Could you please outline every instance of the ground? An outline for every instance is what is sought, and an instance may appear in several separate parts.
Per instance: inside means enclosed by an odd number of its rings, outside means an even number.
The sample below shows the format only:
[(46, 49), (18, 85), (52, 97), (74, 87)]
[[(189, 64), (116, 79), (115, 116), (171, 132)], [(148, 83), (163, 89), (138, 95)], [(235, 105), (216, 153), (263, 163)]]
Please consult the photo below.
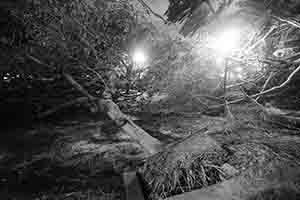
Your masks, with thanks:
[[(144, 158), (143, 151), (139, 144), (123, 133), (104, 117), (97, 115), (80, 115), (59, 118), (51, 122), (42, 122), (33, 126), (10, 130), (6, 130), (2, 132), (0, 163), (1, 188), (0, 193), (4, 199), (14, 199), (18, 200), (37, 199), (124, 199), (124, 190), (121, 173), (125, 171), (136, 170), (143, 166)], [(299, 172), (300, 158), (300, 141), (299, 130), (281, 128), (273, 124), (262, 123), (256, 111), (252, 116), (249, 107), (245, 110), (240, 107), (236, 107), (232, 111), (236, 119), (229, 119), (219, 117), (168, 114), (159, 113), (155, 114), (135, 113), (135, 116), (131, 116), (134, 121), (150, 134), (164, 143), (166, 147), (178, 142), (185, 138), (195, 135), (208, 134), (225, 152), (219, 164), (228, 164), (233, 167), (241, 174), (245, 171), (254, 167), (261, 167), (278, 159), (291, 161), (296, 165), (295, 169)], [(260, 191), (253, 199), (267, 199), (261, 197), (273, 192), (268, 187), (268, 191)], [(299, 185), (299, 178), (295, 183), (293, 179), (290, 184)], [(216, 182), (224, 181), (231, 177), (225, 177)], [(187, 151), (188, 147), (182, 146), (182, 151)], [(186, 191), (201, 188), (197, 186)], [(247, 120), (244, 116), (247, 111)], [(216, 183), (212, 181), (210, 185)]]

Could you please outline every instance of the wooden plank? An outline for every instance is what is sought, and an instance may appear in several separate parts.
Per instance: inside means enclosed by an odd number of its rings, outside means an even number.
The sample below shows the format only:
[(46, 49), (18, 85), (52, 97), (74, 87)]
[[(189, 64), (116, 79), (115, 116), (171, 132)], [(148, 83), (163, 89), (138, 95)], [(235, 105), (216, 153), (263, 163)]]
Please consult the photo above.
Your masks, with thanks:
[(127, 172), (123, 173), (123, 180), (125, 188), (126, 194), (126, 200), (145, 200), (144, 195), (142, 189), (142, 187), (138, 178), (136, 172)]

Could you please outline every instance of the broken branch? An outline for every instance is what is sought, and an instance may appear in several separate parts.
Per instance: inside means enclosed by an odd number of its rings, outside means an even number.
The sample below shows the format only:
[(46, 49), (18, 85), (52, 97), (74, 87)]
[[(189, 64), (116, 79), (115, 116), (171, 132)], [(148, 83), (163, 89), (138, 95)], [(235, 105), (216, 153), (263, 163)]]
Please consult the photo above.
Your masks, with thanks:
[(274, 18), (280, 21), (285, 22), (298, 28), (300, 28), (300, 24), (297, 22), (293, 20), (289, 19), (285, 19), (277, 16), (273, 16)]
[(300, 71), (300, 66), (298, 66), (288, 77), (281, 85), (277, 86), (274, 87), (264, 91), (258, 94), (252, 95), (251, 97), (253, 98), (267, 94), (279, 89), (280, 89), (286, 86), (292, 79), (295, 75), (296, 73)]
[[(249, 96), (252, 98), (255, 98), (260, 96), (268, 94), (284, 87), (290, 82), (295, 75), (296, 73), (300, 71), (300, 66), (298, 66), (289, 76), (281, 85), (273, 87), (269, 89), (254, 95)], [(234, 104), (239, 103), (246, 100), (244, 97), (243, 99), (239, 99), (232, 101), (228, 102), (228, 104)], [(221, 105), (212, 106), (208, 109), (220, 108), (219, 107), (225, 106), (225, 104), (219, 104)]]
[(85, 90), (78, 82), (74, 80), (72, 76), (68, 74), (63, 74), (63, 75), (70, 84), (81, 93), (85, 96), (91, 101), (94, 101), (95, 99), (95, 97), (94, 97), (88, 93), (89, 92)]
[(146, 10), (150, 11), (152, 14), (160, 19), (166, 24), (168, 23), (162, 16), (152, 10), (152, 8), (146, 4), (143, 0), (138, 0)]
[[(274, 72), (271, 72), (269, 77), (267, 79), (262, 88), (261, 92), (265, 91), (265, 90), (272, 78), (274, 74)], [(259, 100), (261, 96), (259, 96), (254, 100), (258, 101)]]

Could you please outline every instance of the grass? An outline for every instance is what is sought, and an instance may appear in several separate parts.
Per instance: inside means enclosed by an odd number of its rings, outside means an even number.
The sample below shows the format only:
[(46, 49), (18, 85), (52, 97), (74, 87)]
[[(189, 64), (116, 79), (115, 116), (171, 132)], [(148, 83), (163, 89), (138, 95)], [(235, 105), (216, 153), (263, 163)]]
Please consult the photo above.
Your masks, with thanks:
[[(140, 171), (141, 176), (146, 185), (146, 189), (150, 199), (166, 198), (166, 197), (177, 194), (190, 191), (194, 189), (205, 187), (217, 183), (224, 179), (226, 175), (220, 167), (227, 153), (222, 150), (215, 144), (206, 144), (209, 146), (204, 150), (197, 147), (192, 147), (181, 149), (182, 146), (174, 144), (176, 145), (171, 146), (166, 150), (155, 155), (146, 161), (143, 168)], [(204, 141), (208, 138), (200, 136), (199, 141)], [(200, 147), (203, 146), (206, 142), (196, 144)]]
[[(210, 130), (215, 129), (207, 134), (215, 139), (221, 147), (232, 154), (228, 156), (221, 153), (219, 149), (216, 151), (203, 151), (195, 149), (192, 151), (176, 151), (176, 148), (169, 148), (165, 151), (158, 154), (149, 159), (140, 171), (142, 177), (149, 195), (150, 199), (166, 198), (166, 197), (200, 188), (206, 187), (222, 181), (226, 176), (220, 167), (222, 163), (227, 162), (232, 165), (241, 172), (250, 168), (257, 166), (263, 166), (275, 159), (279, 159), (299, 163), (300, 157), (300, 138), (296, 136), (287, 135), (288, 131), (281, 127), (275, 126), (264, 121), (264, 114), (257, 105), (251, 103), (244, 105), (235, 105), (231, 106), (231, 111), (235, 119), (228, 119), (226, 123), (219, 129), (214, 126), (208, 126)], [(184, 125), (183, 130), (187, 130), (193, 125), (191, 120), (190, 125), (188, 123)], [(268, 191), (261, 191), (262, 196), (267, 195)], [(282, 193), (289, 190), (282, 187)], [(278, 197), (280, 200), (280, 194), (276, 194)], [(185, 143), (186, 147), (190, 143)], [(199, 146), (203, 145), (200, 141)], [(260, 198), (258, 193), (257, 200)], [(292, 186), (290, 189), (294, 191)], [(177, 124), (183, 124), (182, 122)]]
[(147, 165), (143, 171), (143, 176), (148, 182), (148, 187), (151, 188), (149, 197), (152, 199), (156, 199), (157, 197), (164, 198), (173, 195), (181, 193), (190, 191), (193, 189), (204, 187), (214, 184), (222, 180), (225, 173), (221, 171), (221, 168), (208, 162), (204, 161), (202, 157), (193, 158), (189, 155), (185, 154), (186, 155), (181, 155), (174, 166), (168, 166), (168, 168), (157, 168), (151, 164)]
[[(91, 126), (84, 122), (78, 128), (73, 125), (65, 125), (59, 128), (52, 126), (35, 127), (34, 129), (21, 132), (7, 134), (6, 143), (2, 144), (1, 147), (7, 149), (8, 155), (13, 154), (10, 157), (1, 159), (1, 167), (0, 172), (2, 180), (0, 194), (3, 199), (50, 199), (73, 199), (92, 200), (96, 199), (107, 200), (114, 200), (121, 199), (125, 196), (121, 175), (115, 171), (115, 163), (116, 155), (134, 155), (139, 153), (139, 147), (130, 141), (124, 141), (112, 142), (108, 139), (104, 141), (100, 140), (93, 140), (93, 133), (100, 133), (96, 126)], [(21, 147), (21, 151), (17, 148), (17, 144)], [(128, 161), (125, 160), (122, 164)]]
[[(265, 157), (267, 162), (275, 157), (297, 163), (300, 159), (300, 138), (295, 135), (288, 135), (289, 130), (284, 132), (277, 127), (273, 127), (261, 120), (261, 112), (255, 105), (241, 106), (237, 105), (230, 108), (235, 119), (224, 123), (214, 123), (214, 119), (209, 119), (208, 128), (215, 130), (203, 135), (194, 135), (170, 146), (164, 151), (159, 153), (148, 159), (140, 170), (140, 174), (146, 186), (150, 199), (158, 199), (193, 190), (206, 187), (222, 181), (227, 177), (220, 167), (225, 161), (238, 169), (245, 170), (238, 166), (240, 165), (247, 169), (251, 167), (249, 163), (255, 161), (254, 165), (265, 165), (261, 162)], [(98, 177), (98, 171), (108, 169), (113, 170), (119, 166), (128, 165), (125, 155), (136, 155), (140, 153), (138, 148), (129, 141), (123, 141), (104, 143), (98, 138), (91, 139), (94, 132), (101, 133), (97, 128), (91, 127), (77, 129), (72, 126), (63, 126), (60, 132), (51, 137), (53, 129), (44, 134), (33, 134), (27, 140), (32, 142), (37, 142), (41, 149), (36, 149), (35, 143), (27, 143), (36, 153), (35, 157), (31, 152), (26, 162), (19, 162), (15, 170), (24, 173), (18, 177), (25, 181), (32, 181), (31, 189), (35, 189), (42, 183), (47, 183), (43, 189), (53, 187), (63, 187), (61, 195), (65, 198), (114, 200), (119, 198), (115, 194), (120, 193), (120, 188), (116, 188), (116, 183), (120, 177), (107, 173), (109, 177)], [(287, 183), (259, 191), (257, 195), (253, 196), (249, 200), (273, 199), (278, 200), (285, 199), (295, 199), (299, 193), (299, 186), (295, 183)], [(195, 132), (203, 126), (204, 122), (199, 119), (178, 118), (176, 115), (172, 121), (176, 126), (171, 126), (171, 131), (177, 130)], [(112, 188), (105, 189), (103, 193), (95, 191), (83, 191), (97, 188), (101, 182), (103, 189), (106, 185)], [(24, 137), (20, 137), (20, 144), (24, 143)], [(229, 156), (227, 148), (233, 152)], [(25, 187), (17, 182), (15, 185)], [(170, 125), (170, 121), (166, 121), (166, 125)], [(54, 144), (48, 149), (49, 143)], [(117, 191), (109, 190), (114, 187)], [(117, 164), (114, 159), (120, 160)], [(19, 155), (24, 155), (22, 150)], [(137, 163), (131, 164), (137, 167)], [(210, 141), (209, 137), (215, 139)], [(13, 145), (10, 149), (15, 149)], [(11, 143), (15, 145), (16, 141)], [(37, 138), (32, 136), (40, 136)]]

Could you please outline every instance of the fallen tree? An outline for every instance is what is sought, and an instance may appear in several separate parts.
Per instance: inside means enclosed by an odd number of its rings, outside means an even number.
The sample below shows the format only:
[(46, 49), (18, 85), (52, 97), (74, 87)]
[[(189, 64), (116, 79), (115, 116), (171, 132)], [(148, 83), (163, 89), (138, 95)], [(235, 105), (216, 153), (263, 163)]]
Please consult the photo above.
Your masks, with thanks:
[(89, 101), (96, 104), (99, 112), (104, 113), (124, 132), (130, 136), (134, 139), (143, 147), (147, 154), (149, 156), (154, 154), (161, 150), (162, 146), (161, 142), (155, 138), (151, 136), (138, 126), (122, 112), (116, 104), (110, 99), (100, 99), (96, 98), (89, 94), (87, 90), (86, 90), (78, 83), (74, 80), (72, 76), (68, 74), (64, 74), (64, 76), (71, 85), (88, 98)]

